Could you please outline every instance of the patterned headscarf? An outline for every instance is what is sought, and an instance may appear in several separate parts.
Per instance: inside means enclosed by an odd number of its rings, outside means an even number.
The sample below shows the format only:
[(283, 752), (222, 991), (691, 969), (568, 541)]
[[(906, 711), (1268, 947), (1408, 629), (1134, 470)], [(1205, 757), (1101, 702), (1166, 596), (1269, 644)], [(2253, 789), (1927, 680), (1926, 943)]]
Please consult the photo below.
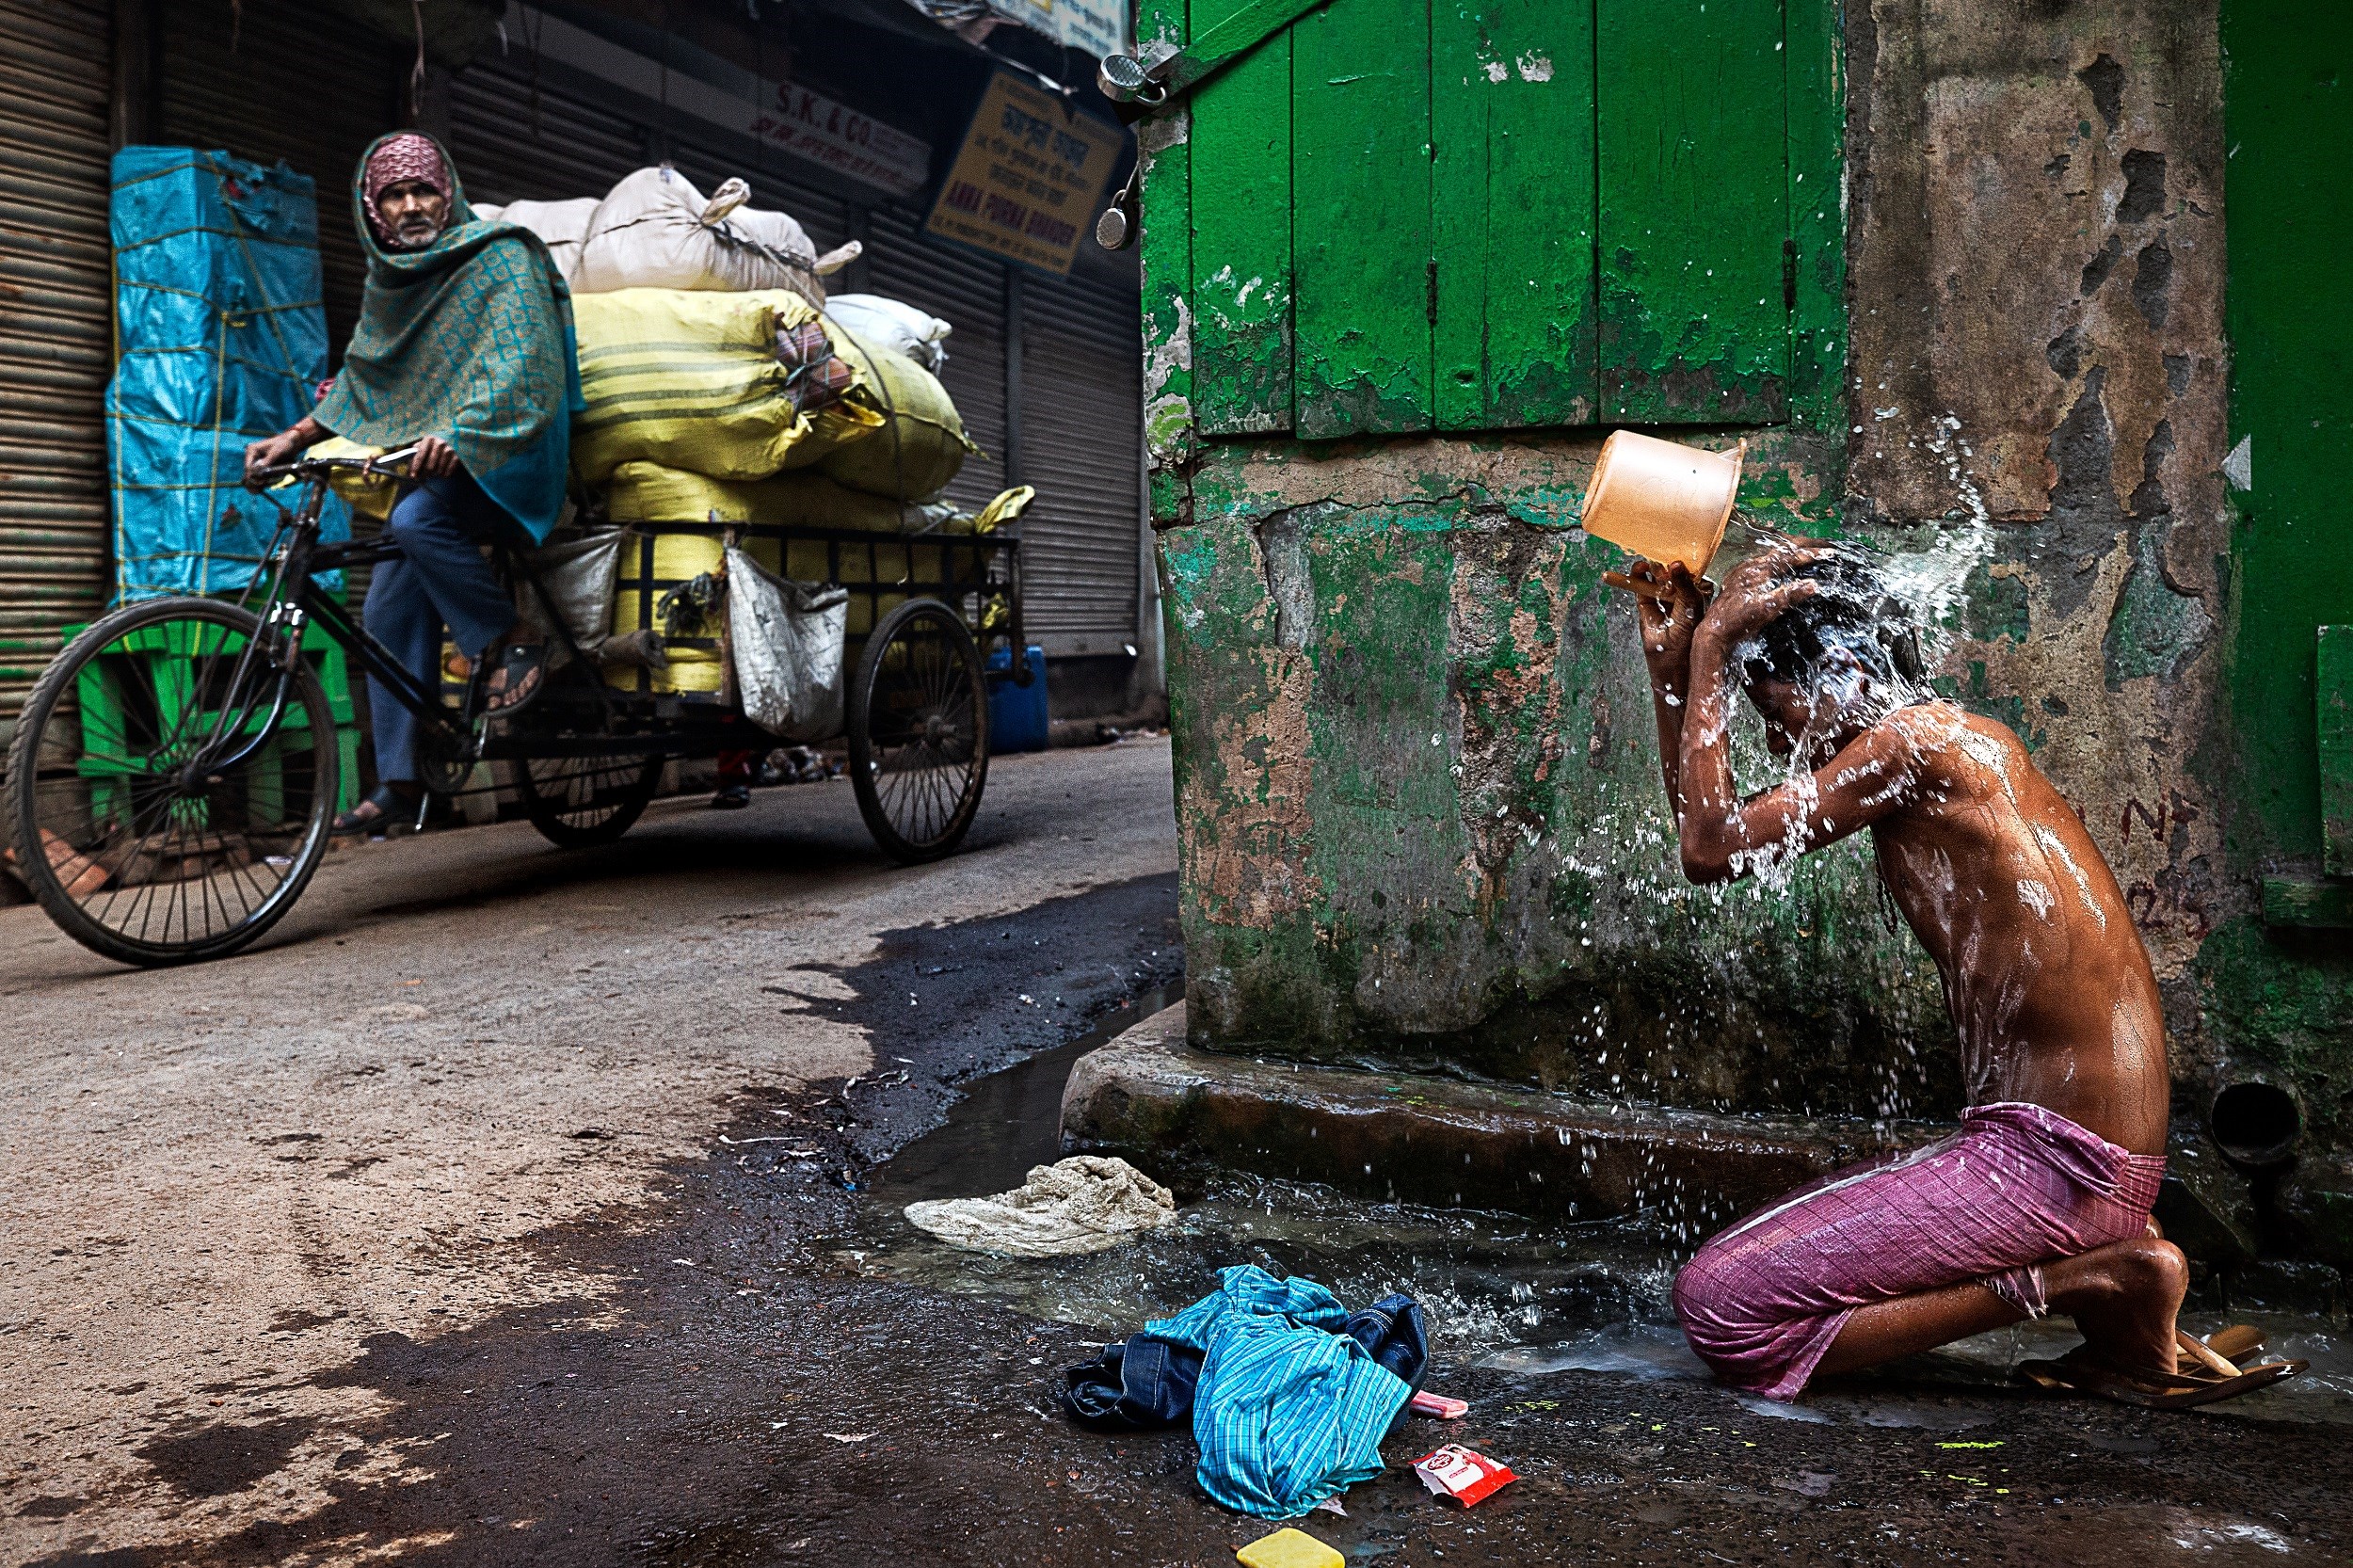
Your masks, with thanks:
[(446, 199), (452, 194), (452, 180), (438, 144), (427, 136), (411, 132), (386, 137), (366, 160), (363, 182), (363, 211), (378, 241), (390, 247), (393, 240), (378, 211), (377, 202), (384, 188), (408, 179), (424, 181)]

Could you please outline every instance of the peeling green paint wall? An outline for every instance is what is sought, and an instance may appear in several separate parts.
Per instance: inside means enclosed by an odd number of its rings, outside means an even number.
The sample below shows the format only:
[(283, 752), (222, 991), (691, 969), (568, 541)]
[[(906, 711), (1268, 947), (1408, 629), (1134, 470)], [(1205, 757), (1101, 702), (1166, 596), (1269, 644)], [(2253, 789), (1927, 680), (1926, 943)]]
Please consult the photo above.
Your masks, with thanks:
[(1684, 883), (1663, 814), (1646, 688), (1630, 622), (1597, 578), (1615, 552), (1553, 523), (1582, 488), (1597, 437), (1398, 443), (1346, 451), (1212, 446), (1192, 474), (1194, 523), (1163, 535), (1192, 1018), (1197, 1036), (1229, 1049), (1442, 1067), (1605, 1096), (1636, 1095), (1685, 1104), (1889, 1113), (1940, 1103), (1954, 1092), (1949, 1059), (1931, 1048), (1943, 1024), (1934, 973), (1881, 921), (1866, 847), (1851, 844), (1807, 864), (1786, 898)]
[[(2344, 478), (2353, 464), (2353, 199), (2341, 156), (2353, 126), (2353, 19), (2339, 6), (2225, 3), (2222, 8), (2231, 271), (2227, 311), (2233, 360), (2227, 435), (2240, 460), (2231, 463), (2230, 577), (2222, 632), (2228, 741), (2208, 760), (2224, 797), (2222, 858), (2239, 887), (2267, 874), (2327, 886), (2322, 845), (2322, 778), (2315, 697), (2318, 626), (2353, 624), (2353, 551), (2345, 545)], [(2275, 1204), (2281, 1239), (2353, 1268), (2353, 930), (2270, 929), (2242, 905), (2203, 943), (2198, 958), (2199, 1009), (2211, 1039), (2216, 1080), (2259, 1074), (2295, 1086), (2318, 1144), (2280, 1178)]]

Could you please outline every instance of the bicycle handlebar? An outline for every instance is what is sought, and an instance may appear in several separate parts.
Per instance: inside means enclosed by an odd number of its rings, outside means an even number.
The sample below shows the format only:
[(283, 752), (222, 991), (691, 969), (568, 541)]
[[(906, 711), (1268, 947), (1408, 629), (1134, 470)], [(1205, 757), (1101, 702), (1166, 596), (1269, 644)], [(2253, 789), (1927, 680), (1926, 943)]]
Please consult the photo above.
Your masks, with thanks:
[(299, 457), (290, 462), (253, 470), (247, 481), (255, 488), (264, 488), (287, 478), (313, 478), (332, 471), (354, 471), (366, 474), (392, 476), (395, 469), (409, 462), (415, 456), (417, 448), (413, 445), (365, 458), (348, 456)]

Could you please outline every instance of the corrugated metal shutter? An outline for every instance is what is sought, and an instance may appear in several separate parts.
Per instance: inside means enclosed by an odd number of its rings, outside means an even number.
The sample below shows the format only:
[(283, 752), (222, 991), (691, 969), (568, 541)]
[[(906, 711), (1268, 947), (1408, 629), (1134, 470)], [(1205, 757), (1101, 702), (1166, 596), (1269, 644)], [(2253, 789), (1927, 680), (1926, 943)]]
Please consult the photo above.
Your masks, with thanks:
[(58, 647), (60, 627), (93, 617), (107, 596), (108, 495), (104, 461), (104, 391), (111, 371), (111, 259), (107, 219), (109, 143), (110, 6), (88, 0), (0, 0), (0, 723), (12, 723), (30, 686)]
[(1024, 291), (1020, 476), (1039, 492), (1022, 523), (1025, 628), (1053, 655), (1122, 654), (1136, 641), (1142, 528), (1141, 476), (1143, 440), (1139, 302), (1136, 295), (1086, 280), (1030, 278)]
[(360, 158), (374, 138), (401, 124), (409, 56), (382, 36), (323, 8), (288, 0), (243, 0), (240, 22), (228, 0), (178, 0), (160, 8), (163, 30), (160, 118), (153, 139), (161, 144), (220, 150), (265, 165), (281, 160), (316, 183), (325, 304), (332, 360), (338, 360), (357, 318), (366, 263), (349, 214), (349, 182)]
[[(483, 202), (601, 197), (619, 179), (648, 163), (649, 127), (533, 80), (528, 62), (519, 49), (505, 57), (487, 56), (456, 75), (451, 88), (452, 149), (471, 198)], [(706, 193), (728, 176), (743, 176), (753, 188), (753, 205), (786, 211), (802, 223), (822, 253), (848, 237), (848, 205), (838, 194), (808, 178), (787, 153), (761, 151), (747, 141), (732, 148), (722, 135), (702, 136), (700, 122), (681, 114), (666, 137), (672, 164)]]
[[(1005, 397), (1004, 271), (999, 264), (920, 238), (916, 216), (894, 209), (873, 212), (869, 234), (868, 277), (871, 291), (912, 304), (948, 321), (954, 330), (947, 341), (948, 360), (941, 377), (971, 439), (984, 450), (970, 457), (946, 493), (960, 504), (976, 509), (1004, 488)], [(1025, 552), (1025, 592), (1029, 558)]]
[(643, 129), (610, 111), (536, 85), (520, 50), (505, 58), (488, 56), (456, 73), (451, 84), (451, 150), (470, 200), (489, 202), (601, 198), (614, 184), (647, 161)]

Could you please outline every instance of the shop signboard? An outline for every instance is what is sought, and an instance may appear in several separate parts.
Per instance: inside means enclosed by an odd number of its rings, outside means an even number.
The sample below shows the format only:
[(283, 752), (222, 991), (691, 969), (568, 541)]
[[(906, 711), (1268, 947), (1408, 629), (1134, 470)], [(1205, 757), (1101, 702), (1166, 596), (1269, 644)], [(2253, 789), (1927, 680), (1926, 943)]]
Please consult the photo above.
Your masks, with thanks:
[(990, 0), (991, 8), (1068, 47), (1079, 48), (1098, 58), (1109, 54), (1127, 52), (1130, 41), (1128, 7), (1117, 0)]
[(903, 196), (920, 191), (929, 176), (930, 144), (809, 89), (788, 83), (759, 82), (756, 98), (703, 82), (560, 19), (520, 5), (509, 6), (512, 34), (529, 40), (541, 56), (730, 131), (745, 135), (851, 178)]
[(992, 78), (931, 212), (927, 227), (932, 233), (1057, 276), (1069, 273), (1081, 237), (1087, 232), (1123, 144), (1121, 130), (1105, 120), (1066, 110), (1062, 100), (1002, 72)]

